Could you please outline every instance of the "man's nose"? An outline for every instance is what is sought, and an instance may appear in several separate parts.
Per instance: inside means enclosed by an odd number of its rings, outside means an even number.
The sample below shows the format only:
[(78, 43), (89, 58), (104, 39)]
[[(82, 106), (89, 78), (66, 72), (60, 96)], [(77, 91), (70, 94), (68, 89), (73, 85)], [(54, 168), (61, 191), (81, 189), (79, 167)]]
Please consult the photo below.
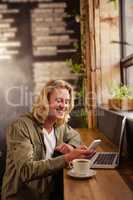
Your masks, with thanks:
[(64, 108), (68, 106), (66, 104), (65, 101), (62, 101), (60, 105), (63, 109)]

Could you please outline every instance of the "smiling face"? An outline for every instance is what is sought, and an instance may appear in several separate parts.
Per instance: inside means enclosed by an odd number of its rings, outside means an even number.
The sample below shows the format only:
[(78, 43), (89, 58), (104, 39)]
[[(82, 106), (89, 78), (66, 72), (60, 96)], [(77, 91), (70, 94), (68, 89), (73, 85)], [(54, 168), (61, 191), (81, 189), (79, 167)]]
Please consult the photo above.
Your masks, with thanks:
[(55, 89), (54, 89), (50, 96), (49, 101), (49, 116), (50, 116), (56, 120), (57, 119), (63, 119), (66, 113), (68, 112), (70, 104), (70, 96), (69, 91), (65, 88), (57, 88)]

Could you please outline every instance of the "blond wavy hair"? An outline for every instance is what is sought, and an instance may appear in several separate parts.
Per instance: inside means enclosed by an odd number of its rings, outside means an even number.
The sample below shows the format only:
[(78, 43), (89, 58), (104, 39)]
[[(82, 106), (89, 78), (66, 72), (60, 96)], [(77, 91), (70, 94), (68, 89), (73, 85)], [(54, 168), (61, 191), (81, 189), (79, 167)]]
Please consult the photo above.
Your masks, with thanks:
[(74, 99), (73, 88), (68, 82), (61, 80), (50, 80), (42, 89), (39, 96), (37, 98), (32, 108), (32, 112), (34, 116), (39, 122), (43, 123), (47, 117), (49, 113), (49, 98), (54, 89), (63, 88), (67, 89), (70, 95), (70, 101), (69, 108), (66, 114), (65, 115), (64, 119), (60, 120), (57, 120), (56, 124), (59, 125), (67, 122), (70, 116), (69, 115), (69, 114), (72, 110), (74, 106)]

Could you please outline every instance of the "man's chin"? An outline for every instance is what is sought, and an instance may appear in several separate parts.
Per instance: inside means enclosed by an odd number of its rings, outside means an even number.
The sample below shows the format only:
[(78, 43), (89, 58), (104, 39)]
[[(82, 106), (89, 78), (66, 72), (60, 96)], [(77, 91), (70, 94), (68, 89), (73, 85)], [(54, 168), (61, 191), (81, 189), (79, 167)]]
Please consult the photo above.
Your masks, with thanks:
[(56, 118), (60, 120), (64, 119), (64, 115), (56, 115)]
[(64, 119), (64, 116), (56, 116), (57, 120), (61, 120)]

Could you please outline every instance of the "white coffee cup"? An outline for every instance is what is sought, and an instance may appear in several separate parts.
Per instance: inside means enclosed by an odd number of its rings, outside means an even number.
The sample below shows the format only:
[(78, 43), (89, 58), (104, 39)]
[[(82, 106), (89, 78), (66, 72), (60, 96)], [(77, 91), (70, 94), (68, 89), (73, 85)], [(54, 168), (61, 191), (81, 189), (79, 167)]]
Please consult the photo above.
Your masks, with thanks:
[(75, 173), (80, 175), (87, 174), (92, 164), (91, 160), (85, 159), (74, 159), (72, 162), (71, 161), (69, 165), (71, 169), (72, 167)]

